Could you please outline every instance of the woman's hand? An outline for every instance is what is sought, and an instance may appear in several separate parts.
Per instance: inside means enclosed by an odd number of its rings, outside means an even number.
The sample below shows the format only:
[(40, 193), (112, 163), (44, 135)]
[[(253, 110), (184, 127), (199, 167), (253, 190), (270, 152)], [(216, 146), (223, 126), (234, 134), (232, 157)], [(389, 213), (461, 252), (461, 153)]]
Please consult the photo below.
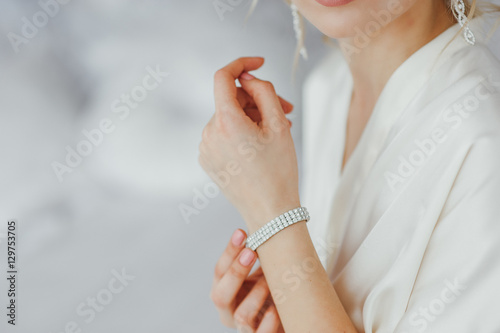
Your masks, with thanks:
[[(199, 160), (202, 167), (219, 186), (226, 196), (238, 210), (247, 223), (250, 232), (253, 232), (273, 218), (288, 210), (300, 206), (298, 187), (298, 171), (295, 149), (290, 130), (290, 123), (284, 114), (292, 111), (293, 106), (276, 95), (273, 85), (269, 82), (260, 80), (247, 73), (262, 66), (264, 58), (240, 58), (215, 73), (215, 98), (216, 112), (203, 131)], [(235, 79), (240, 81), (241, 88), (236, 87)]]
[(269, 289), (260, 266), (253, 274), (249, 275), (250, 270), (256, 261), (256, 253), (243, 246), (246, 234), (238, 228), (233, 235), (226, 249), (216, 264), (213, 284), (210, 296), (216, 306), (223, 324), (232, 328), (237, 327), (241, 333), (277, 333), (284, 332), (275, 306), (270, 295)]
[[(242, 215), (251, 233), (283, 212), (300, 206), (298, 191), (298, 176), (295, 149), (285, 113), (291, 112), (291, 106), (277, 96), (271, 84), (248, 75), (249, 72), (263, 65), (263, 58), (242, 58), (219, 70), (215, 77), (216, 112), (203, 132), (203, 139), (200, 145), (200, 163)], [(357, 332), (346, 312), (318, 256), (310, 237), (307, 226), (303, 221), (287, 228), (257, 249), (262, 270), (265, 274), (265, 279), (257, 279), (258, 275), (247, 276), (256, 260), (256, 253), (242, 246), (244, 237), (235, 235), (235, 245), (230, 243), (217, 264), (211, 297), (220, 312), (223, 323), (229, 326), (244, 322), (243, 327), (251, 328), (252, 321), (270, 296), (269, 290), (276, 291), (275, 298), (281, 297), (283, 301), (266, 308), (264, 316), (259, 324), (257, 332), (276, 332), (278, 326), (277, 307), (281, 324), (288, 332)], [(292, 290), (283, 283), (283, 276), (295, 268), (302, 266), (306, 261), (310, 267), (315, 267), (302, 282), (299, 288)], [(236, 88), (235, 79), (241, 82), (241, 89)]]

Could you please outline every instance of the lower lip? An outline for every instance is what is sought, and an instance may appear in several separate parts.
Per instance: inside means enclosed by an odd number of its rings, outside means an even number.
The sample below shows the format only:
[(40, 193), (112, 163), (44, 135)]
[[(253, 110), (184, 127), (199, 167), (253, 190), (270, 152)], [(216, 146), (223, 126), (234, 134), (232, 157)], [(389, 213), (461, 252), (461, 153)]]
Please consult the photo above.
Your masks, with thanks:
[(329, 7), (335, 7), (345, 5), (355, 0), (315, 0), (315, 1), (324, 6)]

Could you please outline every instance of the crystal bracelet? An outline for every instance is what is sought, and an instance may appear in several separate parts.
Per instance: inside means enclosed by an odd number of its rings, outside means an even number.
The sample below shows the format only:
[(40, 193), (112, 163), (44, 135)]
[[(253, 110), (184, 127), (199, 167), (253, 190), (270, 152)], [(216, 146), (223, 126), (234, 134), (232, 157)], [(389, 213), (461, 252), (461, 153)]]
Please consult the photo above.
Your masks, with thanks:
[(246, 243), (246, 247), (248, 247), (254, 251), (261, 245), (270, 238), (277, 233), (287, 227), (295, 223), (302, 221), (309, 221), (310, 217), (308, 212), (305, 207), (300, 207), (284, 213), (267, 223), (247, 238)]

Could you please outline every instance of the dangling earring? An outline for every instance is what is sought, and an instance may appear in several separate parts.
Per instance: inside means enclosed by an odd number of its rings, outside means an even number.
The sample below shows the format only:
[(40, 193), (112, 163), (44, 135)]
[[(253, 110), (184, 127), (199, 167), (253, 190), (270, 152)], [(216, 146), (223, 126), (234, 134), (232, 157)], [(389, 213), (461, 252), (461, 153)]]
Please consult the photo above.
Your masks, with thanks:
[(464, 31), (464, 38), (469, 44), (474, 45), (475, 43), (475, 37), (472, 31), (470, 30), (467, 17), (465, 13), (465, 5), (463, 0), (452, 0), (454, 3), (452, 9), (453, 14)]
[(298, 51), (305, 61), (308, 57), (306, 48), (304, 47), (303, 32), (302, 24), (301, 19), (298, 12), (298, 9), (295, 4), (291, 3), (291, 7), (293, 19), (293, 24), (296, 38)]

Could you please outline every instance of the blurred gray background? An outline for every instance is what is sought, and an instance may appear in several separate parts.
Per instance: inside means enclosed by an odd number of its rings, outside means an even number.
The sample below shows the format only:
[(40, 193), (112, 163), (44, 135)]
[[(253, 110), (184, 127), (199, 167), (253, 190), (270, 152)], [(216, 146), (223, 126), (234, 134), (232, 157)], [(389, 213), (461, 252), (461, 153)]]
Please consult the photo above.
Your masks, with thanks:
[[(244, 21), (251, 3), (246, 0), (219, 15), (212, 1), (173, 1), (75, 0), (47, 8), (54, 14), (45, 24), (38, 1), (2, 0), (0, 16), (0, 233), (5, 234), (8, 219), (16, 219), (18, 226), (18, 317), (15, 329), (6, 323), (6, 309), (0, 312), (0, 332), (53, 333), (72, 332), (74, 326), (85, 332), (232, 332), (220, 325), (217, 313), (209, 298), (214, 266), (234, 230), (245, 225), (237, 212), (220, 193), (187, 219), (180, 213), (180, 205), (192, 206), (196, 193), (211, 181), (198, 164), (198, 149), (202, 130), (213, 114), (213, 73), (240, 56), (264, 56), (267, 63), (255, 74), (274, 83), (279, 94), (296, 105), (293, 132), (300, 142), (300, 87), (304, 75), (327, 48), (313, 28), (307, 33), (310, 60), (301, 64), (292, 83), (295, 42), (289, 8), (281, 1), (261, 1), (245, 26)], [(109, 119), (114, 127), (70, 173), (63, 173), (61, 183), (52, 167), (54, 160), (64, 165), (68, 146), (75, 150), (86, 137), (82, 132), (99, 129), (102, 119)], [(116, 113), (112, 108), (126, 105), (113, 103), (143, 84), (149, 68), (169, 74), (134, 108)], [(6, 240), (4, 236), (0, 241), (0, 308), (7, 304), (6, 263)], [(114, 279), (113, 270), (122, 273), (134, 277), (120, 293), (109, 293), (109, 283)], [(22, 37), (26, 17), (38, 31), (24, 30), (31, 38), (22, 40), (9, 33)], [(9, 38), (14, 38), (18, 53)]]
[[(33, 1), (1, 0), (0, 15), (0, 307), (0, 331), (34, 333), (85, 332), (233, 332), (221, 325), (209, 297), (214, 265), (235, 228), (244, 228), (244, 222), (221, 194), (199, 203), (203, 206), (187, 218), (181, 214), (181, 207), (194, 207), (198, 195), (210, 181), (197, 162), (201, 131), (214, 112), (212, 79), (215, 71), (240, 56), (262, 56), (267, 59), (263, 68), (255, 73), (260, 78), (272, 81), (280, 95), (295, 104), (293, 133), (300, 157), (301, 84), (309, 70), (329, 49), (315, 29), (308, 25), (306, 37), (309, 61), (301, 61), (293, 82), (292, 73), (295, 45), (290, 10), (281, 0), (261, 1), (248, 21), (244, 24), (251, 0), (233, 6), (222, 0), (230, 9), (223, 13), (216, 11), (213, 0), (177, 1), (142, 0)], [(6, 226), (10, 219), (17, 220), (17, 326), (7, 325)], [(64, 164), (69, 148), (74, 150), (83, 149), (87, 155), (59, 179), (54, 170), (54, 162)], [(96, 133), (103, 121), (112, 132), (94, 136), (95, 145), (85, 146), (85, 131)], [(151, 71), (164, 72), (150, 92), (140, 88)], [(121, 99), (132, 93), (141, 101), (128, 104)], [(497, 37), (492, 44), (499, 53)], [(147, 82), (151, 85), (156, 81), (151, 77)]]

